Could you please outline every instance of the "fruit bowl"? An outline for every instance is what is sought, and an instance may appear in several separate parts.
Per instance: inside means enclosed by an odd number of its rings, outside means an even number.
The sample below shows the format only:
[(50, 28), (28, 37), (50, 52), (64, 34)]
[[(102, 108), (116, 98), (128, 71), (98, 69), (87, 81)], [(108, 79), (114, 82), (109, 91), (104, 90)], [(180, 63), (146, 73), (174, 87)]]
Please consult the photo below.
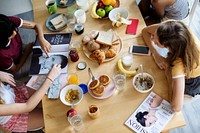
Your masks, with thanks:
[[(108, 19), (109, 12), (115, 8), (119, 7), (120, 5), (120, 1), (118, 0), (99, 0), (95, 2), (91, 5), (90, 12), (90, 13), (93, 18), (102, 19)], [(105, 1), (115, 1), (113, 5), (113, 3), (111, 4), (107, 3), (105, 4), (104, 5)]]
[(132, 81), (133, 85), (133, 86), (138, 92), (142, 93), (146, 93), (152, 90), (154, 86), (155, 82), (154, 78), (149, 74), (144, 72), (143, 75), (144, 75), (144, 79), (143, 81), (142, 74), (143, 73), (139, 73), (135, 75)]
[(129, 15), (128, 11), (126, 9), (118, 7), (119, 8), (114, 8), (114, 9), (110, 11), (109, 15), (109, 19), (113, 22), (117, 22), (117, 21), (118, 17), (117, 19), (118, 15), (122, 18), (127, 19)]

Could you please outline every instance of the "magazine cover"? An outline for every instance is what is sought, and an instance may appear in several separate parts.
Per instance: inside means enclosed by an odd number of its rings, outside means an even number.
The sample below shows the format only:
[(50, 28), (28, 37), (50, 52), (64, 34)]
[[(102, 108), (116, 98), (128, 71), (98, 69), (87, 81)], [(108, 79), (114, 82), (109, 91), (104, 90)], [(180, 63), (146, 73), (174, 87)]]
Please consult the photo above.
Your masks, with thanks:
[(49, 57), (44, 53), (40, 47), (41, 46), (34, 46), (33, 48), (33, 52), (32, 56), (30, 69), (29, 74), (30, 75), (47, 74), (54, 64), (61, 64), (61, 73), (67, 73), (68, 69), (68, 61), (69, 49), (69, 45), (67, 44), (63, 45), (52, 45), (52, 48), (50, 52), (48, 53)]
[[(57, 33), (55, 34), (44, 34), (44, 38), (52, 45), (65, 44), (70, 44), (71, 39), (72, 35), (72, 33)], [(40, 44), (38, 38), (36, 38), (35, 46), (40, 46)]]
[[(50, 87), (47, 92), (48, 98), (53, 99), (57, 99), (59, 96), (60, 90), (66, 86), (67, 84), (67, 74), (62, 74), (56, 78)], [(26, 85), (26, 86), (35, 90), (39, 89), (39, 88), (42, 84), (46, 78), (47, 75), (35, 75), (31, 77), (31, 78)]]
[(148, 96), (136, 110), (125, 122), (126, 123), (124, 124), (133, 130), (138, 133), (160, 133), (165, 126), (172, 117), (174, 114), (173, 109), (172, 111), (171, 105), (167, 101), (163, 99), (158, 95), (153, 92), (151, 92)]

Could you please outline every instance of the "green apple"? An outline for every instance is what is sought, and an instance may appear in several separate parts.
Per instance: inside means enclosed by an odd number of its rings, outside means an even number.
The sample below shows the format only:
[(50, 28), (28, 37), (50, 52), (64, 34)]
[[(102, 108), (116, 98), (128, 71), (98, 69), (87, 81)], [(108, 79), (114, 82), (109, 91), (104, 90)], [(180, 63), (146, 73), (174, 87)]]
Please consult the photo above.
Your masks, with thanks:
[(100, 17), (104, 17), (106, 14), (105, 10), (103, 8), (99, 8), (97, 11), (97, 13)]
[(107, 15), (113, 8), (113, 6), (112, 5), (108, 5), (104, 8), (106, 13)]

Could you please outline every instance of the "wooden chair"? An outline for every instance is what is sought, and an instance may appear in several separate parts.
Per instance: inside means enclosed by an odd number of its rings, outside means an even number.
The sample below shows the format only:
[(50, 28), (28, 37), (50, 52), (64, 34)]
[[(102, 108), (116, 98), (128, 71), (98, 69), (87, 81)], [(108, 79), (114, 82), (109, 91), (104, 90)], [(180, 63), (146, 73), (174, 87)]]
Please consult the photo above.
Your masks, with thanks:
[(11, 133), (11, 132), (4, 129), (0, 126), (0, 133)]

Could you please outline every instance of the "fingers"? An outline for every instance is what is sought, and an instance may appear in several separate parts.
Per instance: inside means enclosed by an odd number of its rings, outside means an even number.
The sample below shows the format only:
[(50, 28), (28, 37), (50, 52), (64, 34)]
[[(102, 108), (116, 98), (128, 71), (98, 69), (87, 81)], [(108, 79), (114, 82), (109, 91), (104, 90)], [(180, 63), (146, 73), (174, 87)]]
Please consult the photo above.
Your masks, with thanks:
[(16, 86), (16, 81), (15, 83), (14, 76), (12, 74), (8, 74), (8, 78), (7, 83), (8, 83), (13, 86)]

